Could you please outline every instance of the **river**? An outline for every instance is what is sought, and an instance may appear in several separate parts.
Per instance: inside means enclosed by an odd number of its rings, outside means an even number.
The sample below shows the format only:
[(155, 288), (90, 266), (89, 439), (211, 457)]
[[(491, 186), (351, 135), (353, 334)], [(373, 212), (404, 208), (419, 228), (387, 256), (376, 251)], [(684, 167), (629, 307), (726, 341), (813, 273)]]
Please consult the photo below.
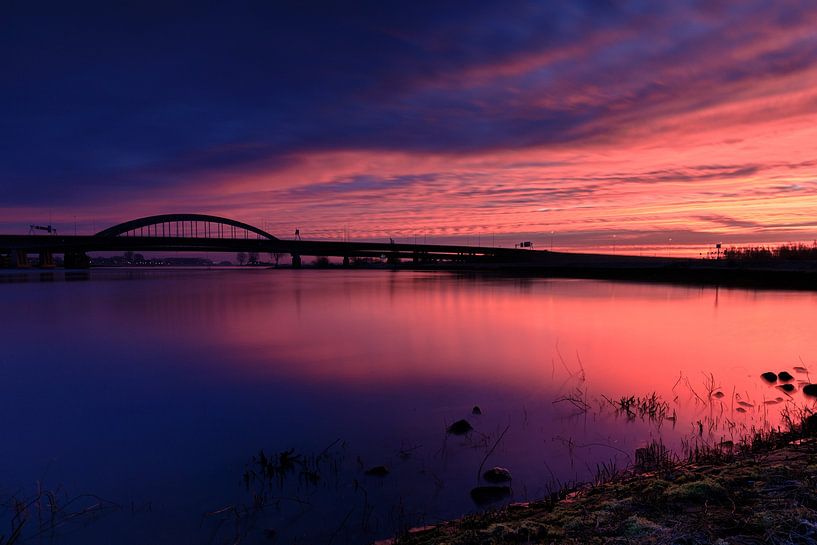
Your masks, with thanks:
[[(26, 518), (22, 534), (34, 542), (75, 544), (246, 543), (362, 543), (482, 509), (468, 493), (481, 482), (479, 470), (502, 465), (513, 473), (512, 494), (495, 505), (541, 497), (565, 485), (627, 467), (636, 448), (658, 439), (679, 453), (692, 445), (736, 441), (747, 431), (779, 425), (781, 411), (813, 406), (799, 391), (817, 359), (817, 294), (581, 280), (518, 279), (408, 271), (227, 269), (223, 270), (99, 270), (82, 273), (6, 272), (0, 278), (3, 324), (0, 334), (0, 410), (4, 440), (0, 441), (0, 536)], [(661, 415), (624, 414), (613, 405), (621, 397), (653, 395)], [(792, 395), (759, 379), (762, 372), (786, 370), (794, 376)], [(475, 430), (462, 435), (447, 434), (447, 427), (464, 418)], [(15, 500), (28, 506), (15, 520)]]

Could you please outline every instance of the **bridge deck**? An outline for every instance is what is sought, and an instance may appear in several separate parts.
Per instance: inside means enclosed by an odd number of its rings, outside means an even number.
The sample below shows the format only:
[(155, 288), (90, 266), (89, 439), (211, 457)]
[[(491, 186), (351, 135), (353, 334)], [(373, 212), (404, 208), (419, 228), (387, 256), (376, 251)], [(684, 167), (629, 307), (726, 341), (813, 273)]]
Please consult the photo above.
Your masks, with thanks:
[(244, 239), (189, 237), (86, 236), (0, 235), (0, 251), (24, 250), (33, 253), (45, 250), (55, 253), (70, 251), (92, 252), (97, 251), (170, 251), (283, 253), (307, 256), (360, 257), (387, 255), (398, 255), (402, 257), (411, 257), (416, 255), (439, 256), (491, 256), (515, 259), (527, 259), (536, 254), (547, 253), (537, 251), (505, 248), (452, 245), (358, 242), (318, 241), (248, 238)]

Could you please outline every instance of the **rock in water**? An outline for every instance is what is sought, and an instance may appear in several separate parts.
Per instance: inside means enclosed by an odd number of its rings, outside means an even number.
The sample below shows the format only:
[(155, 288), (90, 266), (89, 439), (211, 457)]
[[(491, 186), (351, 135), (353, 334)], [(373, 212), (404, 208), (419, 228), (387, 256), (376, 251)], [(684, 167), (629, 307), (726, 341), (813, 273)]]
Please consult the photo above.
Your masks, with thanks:
[(447, 428), (447, 433), (457, 435), (464, 435), (469, 433), (474, 430), (469, 422), (463, 419), (455, 422)]
[(365, 471), (365, 475), (369, 476), (380, 477), (384, 477), (389, 474), (389, 470), (386, 466), (380, 465), (381, 466), (376, 466), (369, 469)]
[(782, 371), (777, 375), (780, 381), (787, 382), (792, 381), (794, 377), (791, 374), (786, 371)]
[(499, 483), (508, 482), (512, 480), (511, 472), (507, 469), (502, 467), (493, 467), (485, 472), (483, 475), (484, 480), (491, 483)]
[(508, 497), (511, 495), (511, 489), (507, 486), (480, 486), (471, 490), (470, 494), (472, 499), (476, 504), (481, 506), (496, 502)]
[(776, 382), (777, 378), (777, 375), (773, 372), (766, 372), (761, 375), (761, 378), (767, 382), (772, 383)]
[(480, 407), (478, 406), (474, 406), (472, 410), (472, 414), (475, 415), (482, 415), (482, 412)]
[(803, 394), (807, 396), (813, 397), (817, 397), (817, 384), (806, 384), (802, 389)]

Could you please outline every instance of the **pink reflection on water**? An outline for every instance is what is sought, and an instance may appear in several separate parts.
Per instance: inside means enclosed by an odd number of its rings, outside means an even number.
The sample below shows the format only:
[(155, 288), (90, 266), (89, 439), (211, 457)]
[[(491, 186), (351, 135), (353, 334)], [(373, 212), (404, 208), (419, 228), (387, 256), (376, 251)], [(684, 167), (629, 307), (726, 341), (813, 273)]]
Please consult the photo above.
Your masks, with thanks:
[[(711, 399), (713, 405), (734, 415), (740, 399), (758, 407), (779, 398), (804, 402), (798, 391), (791, 397), (758, 379), (761, 372), (789, 370), (801, 381), (809, 377), (792, 372), (794, 366), (810, 367), (817, 348), (809, 326), (817, 315), (817, 297), (813, 293), (730, 290), (725, 289), (564, 280), (455, 278), (445, 274), (394, 274), (377, 271), (327, 272), (268, 271), (243, 275), (240, 284), (225, 282), (203, 294), (193, 285), (165, 293), (162, 298), (141, 300), (137, 321), (147, 317), (160, 335), (184, 336), (229, 356), (213, 370), (240, 382), (256, 376), (286, 376), (302, 381), (368, 388), (436, 383), (468, 384), (482, 389), (516, 389), (521, 397), (536, 396), (551, 399), (571, 390), (583, 376), (588, 395), (613, 397), (657, 392), (667, 401), (695, 406), (694, 399), (707, 396), (707, 388), (716, 387), (724, 396)], [(743, 418), (756, 423), (770, 414), (744, 406)]]

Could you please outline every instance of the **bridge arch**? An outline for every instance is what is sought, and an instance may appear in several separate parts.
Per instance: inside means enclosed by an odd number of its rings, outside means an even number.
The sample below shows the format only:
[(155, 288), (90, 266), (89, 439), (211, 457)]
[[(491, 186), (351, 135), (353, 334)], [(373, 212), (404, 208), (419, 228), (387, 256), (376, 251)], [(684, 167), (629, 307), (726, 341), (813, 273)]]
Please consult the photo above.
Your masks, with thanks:
[[(253, 233), (258, 238), (273, 240), (280, 240), (263, 230), (248, 224), (227, 218), (217, 216), (200, 214), (165, 214), (145, 217), (118, 224), (96, 233), (96, 237), (139, 236), (160, 237), (217, 238), (249, 238), (247, 233)], [(244, 231), (245, 235), (236, 237), (236, 229)]]

